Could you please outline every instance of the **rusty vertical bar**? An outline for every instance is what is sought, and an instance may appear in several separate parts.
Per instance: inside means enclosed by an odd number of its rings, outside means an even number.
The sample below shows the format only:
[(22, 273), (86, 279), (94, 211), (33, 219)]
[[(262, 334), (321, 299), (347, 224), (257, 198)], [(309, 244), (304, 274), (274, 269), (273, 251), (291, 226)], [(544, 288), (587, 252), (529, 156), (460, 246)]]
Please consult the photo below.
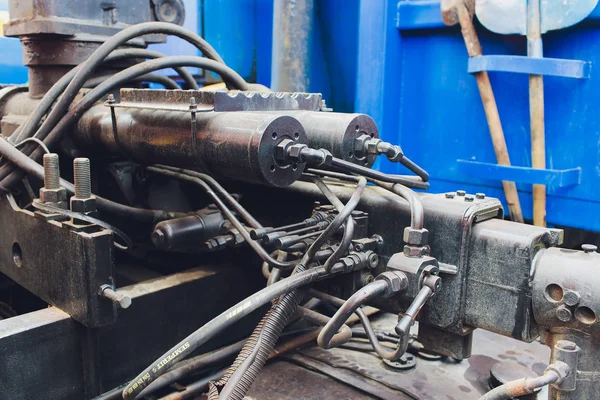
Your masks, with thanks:
[[(489, 77), (486, 71), (475, 73), (475, 76), (487, 121), (492, 141), (498, 164), (510, 166), (511, 163), (503, 130), (494, 94)], [(451, 10), (456, 16), (459, 22), (469, 57), (478, 57), (482, 55), (482, 49), (472, 21), (472, 16), (465, 4), (459, 1), (454, 3), (455, 9)], [(511, 218), (515, 222), (524, 222), (520, 203), (515, 182), (507, 181), (502, 181), (503, 187)], [(452, 17), (443, 19), (445, 23), (449, 24), (456, 21), (454, 21)]]
[(271, 88), (276, 91), (299, 92), (308, 92), (312, 34), (314, 19), (314, 0), (274, 0), (273, 33), (272, 66), (271, 77)]
[[(532, 168), (537, 169), (545, 169), (545, 132), (544, 109), (544, 90), (543, 77), (540, 75), (529, 75), (530, 116)], [(540, 0), (529, 0), (527, 11), (527, 49), (529, 57), (539, 58), (543, 57), (543, 48), (541, 34), (541, 27)], [(546, 189), (545, 185), (533, 185), (533, 223), (537, 226), (546, 226)]]

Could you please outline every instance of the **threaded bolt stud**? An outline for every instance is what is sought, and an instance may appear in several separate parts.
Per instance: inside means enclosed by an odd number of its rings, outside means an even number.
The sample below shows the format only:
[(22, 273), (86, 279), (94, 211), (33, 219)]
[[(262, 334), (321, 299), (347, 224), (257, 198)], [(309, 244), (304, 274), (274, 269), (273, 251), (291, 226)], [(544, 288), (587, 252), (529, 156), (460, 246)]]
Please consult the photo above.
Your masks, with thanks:
[(44, 187), (51, 190), (60, 188), (60, 178), (59, 163), (59, 159), (58, 155), (54, 153), (44, 154), (43, 158), (44, 174)]
[(74, 173), (74, 194), (76, 198), (82, 199), (86, 199), (91, 197), (91, 181), (90, 162), (88, 158), (76, 158), (73, 163)]

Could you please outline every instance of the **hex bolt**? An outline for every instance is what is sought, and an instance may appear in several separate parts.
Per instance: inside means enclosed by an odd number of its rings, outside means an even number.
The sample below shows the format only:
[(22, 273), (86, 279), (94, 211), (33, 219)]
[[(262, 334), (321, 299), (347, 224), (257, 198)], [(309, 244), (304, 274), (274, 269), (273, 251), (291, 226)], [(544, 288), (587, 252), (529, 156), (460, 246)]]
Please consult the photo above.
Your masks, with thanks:
[(116, 102), (113, 94), (109, 94), (107, 97), (107, 103), (112, 104), (114, 104)]
[(453, 199), (455, 196), (455, 194), (453, 193), (446, 193), (445, 196), (445, 198), (449, 199)]
[(466, 191), (464, 190), (458, 190), (456, 193), (456, 195), (461, 197), (466, 195)]
[(91, 181), (90, 162), (88, 158), (77, 158), (73, 160), (74, 176), (74, 197), (81, 199), (86, 199), (91, 197)]
[(59, 163), (59, 159), (58, 155), (54, 153), (44, 154), (43, 158), (44, 174), (44, 188), (52, 190), (55, 189), (60, 189), (60, 178)]
[(100, 287), (99, 295), (110, 300), (120, 308), (125, 309), (131, 305), (132, 301), (131, 297), (115, 291), (110, 285), (106, 284)]
[(464, 199), (467, 202), (473, 202), (474, 200), (474, 196), (470, 195), (466, 195)]
[(571, 310), (567, 307), (563, 305), (556, 309), (556, 316), (559, 320), (563, 322), (567, 322), (571, 320), (572, 318), (572, 314)]
[(476, 198), (482, 200), (480, 199), (485, 199), (486, 196), (485, 193), (476, 193)]
[(581, 247), (584, 252), (587, 253), (595, 253), (597, 250), (597, 246), (592, 244), (583, 244)]
[(379, 257), (376, 253), (372, 252), (370, 253), (368, 257), (368, 267), (372, 269), (377, 267), (379, 262)]
[(580, 296), (578, 292), (569, 290), (568, 290), (563, 294), (563, 299), (564, 303), (568, 306), (574, 306), (578, 304), (580, 300)]

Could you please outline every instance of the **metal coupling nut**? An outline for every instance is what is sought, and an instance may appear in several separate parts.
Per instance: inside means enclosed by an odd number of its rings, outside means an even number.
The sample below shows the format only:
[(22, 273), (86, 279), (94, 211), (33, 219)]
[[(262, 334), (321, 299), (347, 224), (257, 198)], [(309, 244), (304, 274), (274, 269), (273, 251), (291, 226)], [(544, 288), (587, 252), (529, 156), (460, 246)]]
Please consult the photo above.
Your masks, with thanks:
[(420, 257), (425, 256), (429, 254), (429, 246), (419, 246), (405, 245), (403, 249), (404, 254), (408, 257)]
[(572, 372), (571, 368), (564, 362), (560, 361), (556, 361), (548, 366), (543, 373), (545, 374), (549, 372), (553, 372), (557, 374), (558, 380), (554, 384), (558, 385), (569, 376)]
[(380, 139), (375, 138), (371, 138), (371, 140), (367, 141), (366, 144), (366, 150), (368, 154), (376, 155), (380, 154), (379, 153), (378, 145), (383, 141)]
[(415, 229), (407, 226), (404, 230), (403, 238), (404, 242), (408, 245), (421, 246), (426, 246), (428, 243), (429, 231), (423, 228), (421, 229)]
[(408, 280), (407, 275), (400, 271), (388, 271), (378, 275), (375, 279), (376, 282), (381, 280), (387, 282), (388, 289), (384, 295), (384, 297), (388, 297), (396, 293), (405, 289), (408, 285)]

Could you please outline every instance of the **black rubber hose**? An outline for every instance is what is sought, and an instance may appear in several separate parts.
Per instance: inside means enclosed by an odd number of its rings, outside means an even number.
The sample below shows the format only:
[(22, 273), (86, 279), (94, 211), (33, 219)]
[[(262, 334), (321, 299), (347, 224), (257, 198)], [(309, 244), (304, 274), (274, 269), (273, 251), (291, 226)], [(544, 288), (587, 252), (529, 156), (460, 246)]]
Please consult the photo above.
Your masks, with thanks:
[[(79, 119), (81, 115), (108, 92), (121, 84), (139, 76), (146, 74), (153, 71), (176, 66), (195, 66), (221, 74), (224, 77), (230, 78), (239, 85), (239, 89), (244, 90), (247, 85), (245, 81), (234, 71), (225, 65), (221, 63), (208, 59), (194, 56), (175, 56), (173, 57), (164, 57), (148, 61), (135, 65), (115, 74), (112, 78), (104, 82), (91, 91), (85, 96), (72, 108), (64, 116), (45, 138), (38, 136), (42, 129), (38, 130), (35, 136), (42, 140), (50, 147), (60, 141), (68, 131), (70, 125)], [(23, 176), (18, 171), (14, 171), (1, 181), (0, 185), (6, 188), (10, 187), (20, 180)], [(30, 157), (35, 160), (42, 156), (42, 151), (36, 149)]]
[[(156, 83), (162, 85), (166, 89), (174, 89), (176, 90), (181, 88), (175, 81), (168, 77), (164, 75), (158, 74), (146, 74), (133, 79), (129, 82), (138, 83), (142, 83), (147, 82)], [(97, 86), (106, 80), (110, 78), (114, 74), (110, 74), (92, 78), (86, 81), (84, 88), (93, 88)]]
[[(220, 381), (217, 386), (225, 385), (223, 389), (224, 394), (222, 397), (227, 400), (242, 400), (262, 369), (269, 355), (273, 349), (283, 329), (291, 317), (295, 314), (296, 308), (301, 302), (305, 294), (305, 289), (294, 289), (281, 297), (277, 303), (273, 305), (271, 309), (254, 331), (254, 336), (262, 338), (260, 343), (249, 343), (244, 346), (245, 352), (240, 354), (236, 360), (239, 366), (233, 365), (235, 375), (237, 379), (229, 382), (225, 379)], [(352, 212), (358, 204), (361, 196), (366, 186), (366, 179), (361, 178), (355, 191), (346, 205), (339, 209), (338, 214), (330, 224), (308, 249), (293, 274), (289, 279), (304, 272), (307, 266), (320, 248), (350, 216)], [(245, 358), (249, 354), (253, 354), (256, 349), (251, 346), (259, 347), (254, 361), (246, 370), (238, 371), (242, 366), (246, 367)], [(326, 186), (322, 188), (325, 196), (330, 197), (335, 206), (339, 207), (343, 204)]]
[[(131, 26), (124, 29), (111, 37), (98, 47), (86, 61), (79, 65), (68, 82), (61, 97), (36, 133), (36, 136), (43, 139), (58, 122), (62, 117), (85, 82), (97, 67), (104, 62), (109, 54), (120, 46), (137, 37), (149, 34), (165, 34), (177, 36), (189, 42), (195, 46), (207, 57), (220, 63), (225, 63), (211, 45), (198, 35), (177, 25), (163, 22), (148, 22)], [(42, 101), (45, 107), (50, 107), (54, 102), (49, 95), (47, 101)], [(52, 90), (55, 100), (63, 91)], [(34, 125), (32, 119), (32, 125), (28, 127), (28, 130), (37, 128), (37, 124)], [(45, 112), (37, 120), (38, 124)], [(28, 133), (27, 138), (33, 135)], [(1, 174), (0, 179), (5, 178)]]
[[(142, 391), (136, 398), (142, 398), (149, 395), (162, 388), (172, 384), (189, 375), (194, 372), (220, 362), (224, 361), (233, 357), (241, 350), (246, 340), (242, 340), (232, 344), (181, 362), (176, 364), (167, 372), (158, 378)], [(123, 385), (118, 392), (120, 399), (122, 391), (126, 385)]]
[[(23, 138), (28, 138), (33, 136), (44, 116), (68, 85), (79, 70), (81, 66), (76, 66), (60, 78), (46, 93), (36, 108), (23, 125), (19, 126), (16, 131), (11, 137), (11, 141), (14, 143), (19, 141)], [(116, 49), (104, 61), (105, 64), (124, 59), (137, 58), (148, 58), (152, 59), (166, 56), (162, 53), (145, 49)], [(188, 85), (194, 89), (198, 89), (198, 85), (192, 75), (184, 67), (175, 67), (174, 69)]]
[[(120, 204), (96, 195), (98, 208), (117, 216), (134, 219), (140, 221), (154, 224), (163, 220), (175, 218), (185, 215), (181, 213), (176, 213), (159, 210), (154, 210), (142, 209)], [(44, 168), (39, 164), (22, 153), (3, 138), (0, 138), (0, 154), (5, 157), (26, 173), (37, 177), (42, 181), (44, 177)], [(65, 187), (69, 193), (74, 193), (74, 188), (73, 184), (61, 178), (61, 186)]]
[(340, 271), (345, 272), (344, 270), (333, 269), (332, 273), (328, 273), (323, 267), (317, 267), (298, 273), (264, 288), (258, 292), (231, 307), (188, 336), (159, 358), (132, 380), (123, 391), (123, 399), (128, 400), (133, 399), (145, 388), (178, 361), (184, 358), (207, 341), (254, 311), (280, 296), (293, 290), (311, 283), (337, 275)]

